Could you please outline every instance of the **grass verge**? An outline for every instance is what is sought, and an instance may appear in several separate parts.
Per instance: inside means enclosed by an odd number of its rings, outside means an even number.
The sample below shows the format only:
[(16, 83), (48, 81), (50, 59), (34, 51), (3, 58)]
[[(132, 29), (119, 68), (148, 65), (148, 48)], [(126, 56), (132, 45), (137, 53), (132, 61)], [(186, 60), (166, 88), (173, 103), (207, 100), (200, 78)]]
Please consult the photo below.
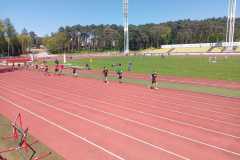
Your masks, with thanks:
[(87, 58), (74, 61), (70, 61), (71, 65), (78, 66), (84, 66), (86, 63), (91, 64), (92, 69), (101, 69), (105, 66), (111, 67), (111, 65), (119, 63), (123, 64), (125, 70), (127, 70), (128, 63), (131, 62), (133, 63), (133, 73), (142, 73), (149, 74), (156, 71), (162, 75), (168, 75), (181, 77), (204, 78), (215, 80), (217, 80), (240, 81), (240, 56), (229, 56), (227, 59), (223, 56), (217, 57), (217, 63), (209, 63), (208, 56), (171, 56), (163, 58), (159, 57), (130, 56), (132, 57), (117, 57), (99, 58), (91, 59)]
[[(12, 129), (10, 126), (11, 122), (3, 116), (0, 113), (0, 150), (6, 149), (10, 147), (14, 147), (16, 146), (16, 142), (15, 142), (11, 139), (7, 140), (3, 140), (2, 137), (7, 136), (8, 136), (12, 133)], [(65, 159), (50, 149), (45, 145), (41, 143), (39, 143), (32, 146), (37, 151), (37, 155), (38, 155), (42, 153), (52, 152), (52, 154), (48, 157), (43, 159), (46, 160), (63, 160)], [(3, 157), (8, 159), (9, 160), (26, 160), (29, 156), (30, 153), (31, 155), (31, 152), (29, 152), (27, 157), (24, 156), (23, 151), (16, 151), (14, 152), (10, 152), (1, 154)], [(31, 136), (30, 136), (28, 140), (31, 142), (33, 142), (37, 139)]]
[[(227, 97), (240, 98), (240, 90), (236, 90), (223, 88), (218, 88), (214, 87), (195, 85), (189, 84), (173, 83), (165, 82), (161, 82), (158, 84), (159, 88), (173, 89), (178, 90), (189, 91), (198, 93), (202, 93), (216, 95), (223, 96)], [(125, 83), (142, 85), (146, 87), (148, 87), (151, 85), (150, 81), (139, 79), (135, 79), (127, 78), (122, 81)], [(101, 80), (104, 78), (99, 75), (82, 73), (80, 72), (78, 76), (84, 78), (91, 78), (99, 80)], [(110, 76), (109, 79), (110, 81), (114, 81), (115, 82), (119, 80), (115, 77)], [(68, 73), (67, 76), (71, 76), (72, 75)]]

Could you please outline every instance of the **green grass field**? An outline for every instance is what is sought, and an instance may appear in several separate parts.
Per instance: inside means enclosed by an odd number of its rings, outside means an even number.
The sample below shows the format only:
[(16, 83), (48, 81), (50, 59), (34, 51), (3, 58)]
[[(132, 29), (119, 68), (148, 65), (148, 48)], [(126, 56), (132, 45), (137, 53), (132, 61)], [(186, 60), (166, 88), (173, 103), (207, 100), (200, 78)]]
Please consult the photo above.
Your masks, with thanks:
[[(162, 75), (168, 75), (186, 77), (204, 78), (218, 80), (240, 81), (240, 56), (234, 56), (230, 57), (230, 55), (227, 60), (223, 57), (217, 57), (217, 63), (213, 64), (209, 64), (207, 56), (172, 56), (163, 58), (159, 57), (149, 57), (137, 56), (135, 57), (122, 57), (96, 58), (92, 60), (91, 67), (94, 69), (101, 69), (105, 66), (111, 67), (112, 64), (121, 63), (124, 65), (125, 70), (127, 70), (127, 65), (130, 60), (133, 64), (133, 72), (138, 73), (144, 73), (148, 74), (154, 71), (158, 72)], [(82, 66), (86, 64), (86, 63), (90, 63), (90, 59), (82, 59), (77, 61), (70, 61), (71, 65), (78, 66)]]
[[(7, 148), (16, 146), (16, 142), (15, 142), (12, 140), (3, 140), (2, 138), (3, 136), (7, 136), (11, 134), (12, 130), (12, 129), (10, 126), (10, 121), (4, 117), (0, 114), (0, 150), (5, 149)], [(65, 159), (63, 158), (44, 145), (42, 143), (38, 143), (38, 144), (33, 145), (34, 149), (38, 152), (37, 156), (40, 153), (46, 153), (50, 151), (52, 154), (48, 157), (43, 160), (61, 160)], [(18, 152), (12, 152), (1, 154), (3, 157), (8, 159), (9, 160), (27, 160), (25, 159), (29, 157), (24, 157), (24, 154), (20, 151)], [(36, 140), (36, 139), (30, 136), (29, 139), (30, 142), (32, 142)], [(30, 157), (31, 152), (29, 152), (28, 155)]]

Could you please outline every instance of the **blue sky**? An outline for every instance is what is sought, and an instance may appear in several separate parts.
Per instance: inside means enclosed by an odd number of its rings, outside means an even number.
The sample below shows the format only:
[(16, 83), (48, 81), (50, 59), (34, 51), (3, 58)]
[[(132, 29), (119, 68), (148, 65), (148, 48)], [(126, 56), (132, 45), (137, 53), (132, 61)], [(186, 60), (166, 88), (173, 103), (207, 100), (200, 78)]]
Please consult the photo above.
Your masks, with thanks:
[[(0, 19), (10, 18), (18, 31), (21, 31), (24, 27), (37, 33), (42, 36), (56, 31), (61, 26), (80, 24), (84, 25), (91, 24), (122, 24), (122, 0), (0, 0), (1, 7), (0, 8)], [(227, 0), (129, 0), (129, 23), (134, 24), (157, 23), (182, 19), (203, 19), (211, 17), (221, 17), (227, 15)], [(237, 16), (240, 16), (240, 0), (238, 0)]]

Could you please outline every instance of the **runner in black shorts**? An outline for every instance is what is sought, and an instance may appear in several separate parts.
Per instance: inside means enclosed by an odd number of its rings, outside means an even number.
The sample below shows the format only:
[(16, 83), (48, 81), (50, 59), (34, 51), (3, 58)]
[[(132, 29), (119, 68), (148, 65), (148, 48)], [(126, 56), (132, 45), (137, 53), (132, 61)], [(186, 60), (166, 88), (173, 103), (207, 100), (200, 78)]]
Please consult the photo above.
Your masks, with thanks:
[(35, 67), (36, 70), (40, 69), (39, 68), (38, 64), (36, 64)]
[(58, 74), (59, 69), (59, 65), (55, 65), (55, 71), (54, 69), (56, 75), (57, 74)]
[(104, 67), (103, 72), (104, 77), (104, 81), (105, 83), (109, 83), (108, 80), (108, 71), (107, 67)]
[(152, 78), (152, 82), (151, 89), (158, 89), (157, 86), (157, 74), (158, 76), (157, 72), (153, 72), (151, 76)]
[(123, 73), (122, 65), (120, 64), (119, 64), (116, 71), (118, 76), (119, 82), (120, 83), (122, 83)]
[(76, 68), (72, 68), (72, 72), (73, 76), (77, 77), (77, 69)]
[(118, 72), (118, 75), (119, 83), (122, 83), (122, 78), (123, 78), (122, 74), (124, 74), (122, 72)]
[(48, 65), (45, 65), (45, 70), (44, 68), (45, 75), (49, 75), (49, 71), (48, 73), (49, 70)]

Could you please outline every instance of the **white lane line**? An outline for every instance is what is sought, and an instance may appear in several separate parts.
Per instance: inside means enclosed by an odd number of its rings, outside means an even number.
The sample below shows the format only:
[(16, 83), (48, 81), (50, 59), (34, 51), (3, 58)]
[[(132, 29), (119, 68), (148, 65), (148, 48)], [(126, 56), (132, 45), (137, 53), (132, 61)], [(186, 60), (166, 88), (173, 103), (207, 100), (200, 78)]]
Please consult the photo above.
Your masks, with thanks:
[(23, 94), (17, 93), (19, 92), (9, 91), (10, 92), (14, 93), (21, 96), (29, 99), (36, 102), (44, 105), (48, 107), (49, 108), (51, 108), (60, 112), (62, 112), (76, 118), (81, 119), (88, 122), (100, 127), (105, 128), (103, 129), (109, 130), (118, 134), (126, 137), (130, 139), (134, 140), (138, 142), (146, 145), (156, 149), (160, 150), (177, 157), (181, 159), (187, 160), (191, 160), (188, 158), (173, 152), (165, 149), (161, 147), (157, 146), (145, 141), (140, 139), (127, 134), (117, 130), (105, 125), (99, 123), (86, 118), (71, 112), (69, 112), (63, 109), (61, 109), (52, 105), (46, 103), (36, 99), (30, 97)]
[[(189, 106), (190, 108), (201, 111), (206, 111), (214, 113), (221, 114), (237, 118), (240, 118), (240, 116), (235, 114), (229, 113), (225, 113), (225, 112), (213, 109), (212, 110), (203, 108), (202, 110), (202, 108)], [(155, 102), (160, 103), (164, 102), (166, 104), (178, 106), (182, 107), (184, 106), (178, 103), (170, 102), (163, 101), (159, 101), (155, 99), (153, 99)], [(159, 97), (163, 97), (164, 98), (169, 99), (169, 97), (163, 95), (159, 95)], [(200, 103), (205, 103), (205, 105), (212, 105), (214, 104), (203, 102)], [(174, 98), (180, 102), (182, 102), (182, 99)], [(134, 94), (133, 96), (135, 96), (137, 98)], [(239, 104), (240, 106), (240, 103)]]
[[(201, 109), (202, 108), (195, 107), (191, 107), (191, 108), (202, 111), (203, 110), (203, 111), (207, 111), (215, 113), (219, 113), (221, 114), (230, 116), (239, 118), (240, 116), (238, 115), (227, 113), (217, 110)], [(210, 103), (208, 103), (200, 101), (190, 100), (198, 103), (206, 103), (204, 104), (209, 105), (219, 106), (221, 105), (217, 105)], [(181, 99), (176, 97), (172, 98), (174, 97), (167, 97), (163, 95), (157, 95), (159, 96), (167, 98), (177, 99), (178, 100), (183, 100)], [(173, 105), (179, 106), (179, 104), (177, 103), (173, 103)], [(160, 101), (158, 101), (154, 99), (153, 99), (154, 101), (158, 102)], [(137, 98), (139, 98), (135, 96), (136, 95), (131, 95), (134, 96)], [(59, 82), (58, 84), (60, 84)], [(77, 89), (76, 91), (78, 91)], [(167, 103), (166, 101), (165, 103)], [(170, 104), (169, 102), (168, 104)]]
[[(224, 121), (222, 120), (217, 120), (212, 118), (208, 118), (206, 117), (193, 114), (189, 113), (182, 112), (177, 110), (167, 109), (161, 108), (162, 109), (160, 110), (165, 110), (171, 112), (173, 112), (184, 115), (198, 118), (207, 120), (212, 121), (219, 123), (225, 124), (226, 125), (230, 125), (236, 127), (240, 127), (240, 125), (238, 124), (233, 123)], [(148, 107), (155, 109), (160, 109), (160, 108), (156, 106), (157, 105), (148, 105)], [(144, 103), (138, 102), (133, 102), (141, 105), (145, 105)], [(120, 98), (127, 103), (128, 101), (127, 102), (124, 98)], [(79, 95), (72, 94), (75, 96), (79, 97)], [(165, 102), (163, 103), (167, 103), (169, 102)], [(240, 117), (238, 116), (236, 115), (236, 117)], [(56, 90), (58, 89), (53, 89)], [(57, 90), (60, 91), (62, 90)], [(177, 105), (179, 104), (174, 104)], [(59, 86), (58, 84), (57, 86)], [(64, 92), (63, 90), (62, 92)], [(134, 96), (133, 94), (132, 96)], [(87, 98), (89, 98), (88, 96)], [(224, 114), (223, 112), (222, 114)]]
[[(189, 100), (196, 103), (208, 104), (206, 105), (217, 106), (218, 107), (222, 105), (216, 104), (215, 104), (204, 102), (196, 100)], [(170, 98), (174, 100), (174, 99), (177, 100), (181, 100), (181, 97), (173, 97), (165, 95), (153, 94), (159, 96), (163, 96), (167, 98)], [(212, 100), (212, 99), (204, 97), (201, 96), (201, 97), (190, 95), (187, 95), (187, 96), (195, 98), (198, 98), (200, 100), (202, 98), (203, 99), (205, 99), (210, 100), (208, 99)], [(182, 94), (176, 93), (176, 95), (180, 95), (186, 97), (186, 95)], [(234, 109), (237, 107), (230, 107)], [(146, 94), (149, 95), (151, 94)], [(227, 100), (222, 100), (225, 101)], [(229, 98), (228, 96), (227, 98)]]
[(125, 159), (119, 156), (104, 148), (98, 145), (93, 142), (89, 141), (88, 139), (84, 138), (73, 132), (49, 120), (44, 117), (33, 112), (23, 107), (4, 97), (0, 96), (0, 100), (1, 99), (6, 102), (11, 104), (17, 108), (22, 110), (30, 114), (35, 117), (37, 117), (37, 118), (42, 120), (53, 126), (55, 126), (55, 127), (60, 129), (73, 136), (80, 139), (93, 146), (99, 149), (116, 158), (120, 160), (125, 160)]
[[(240, 139), (240, 137), (230, 134), (226, 133), (211, 129), (195, 125), (185, 122), (176, 120), (162, 116), (157, 115), (150, 113), (148, 113), (141, 111), (130, 108), (123, 107), (119, 105), (106, 102), (106, 101), (97, 100), (92, 98), (87, 97), (83, 97), (89, 99), (92, 101), (96, 101), (95, 102), (104, 104), (109, 105), (113, 105), (117, 107), (115, 108), (120, 108), (120, 109), (129, 111), (137, 113), (143, 115), (155, 118), (160, 119), (166, 120), (174, 123), (179, 124), (196, 128), (209, 132), (214, 133), (220, 134), (225, 136), (233, 138)], [(50, 95), (39, 91), (33, 90), (28, 88), (28, 90), (38, 93), (44, 94), (48, 96), (50, 96)], [(66, 94), (63, 95), (75, 96), (77, 96), (76, 95), (66, 92), (61, 91)], [(58, 91), (56, 89), (52, 89), (51, 87), (51, 91), (52, 90)], [(49, 88), (45, 90), (50, 90)], [(6, 83), (2, 81), (3, 83), (8, 84)], [(56, 96), (53, 97), (57, 98)], [(27, 89), (26, 87), (25, 89)]]
[[(237, 118), (240, 118), (240, 116), (235, 114), (226, 113), (218, 110), (214, 110), (204, 109), (196, 107), (189, 107), (200, 111), (206, 111), (210, 112), (217, 113), (230, 116)], [(183, 106), (177, 103), (163, 102), (166, 104), (174, 105), (182, 107)], [(161, 95), (157, 95), (159, 96), (165, 98), (163, 97), (168, 98), (175, 99), (177, 100), (181, 100), (182, 102), (182, 99), (174, 97), (175, 98), (171, 97), (166, 97), (167, 96)], [(214, 104), (208, 103), (200, 101), (195, 101), (193, 102), (201, 103), (205, 103), (207, 105), (216, 105)], [(153, 100), (157, 102), (161, 102), (161, 103), (164, 101), (160, 101), (153, 99)], [(133, 95), (130, 96), (138, 98), (137, 96)], [(121, 96), (125, 101), (125, 97), (122, 97), (122, 94)], [(192, 114), (190, 115), (194, 115), (196, 114)], [(78, 91), (80, 90), (75, 90)], [(210, 119), (213, 120), (215, 119)], [(59, 82), (58, 84), (60, 84)], [(192, 99), (191, 101), (193, 101)], [(142, 104), (141, 102), (140, 104)]]
[[(203, 116), (199, 116), (194, 114), (187, 113), (175, 110), (161, 108), (161, 110), (170, 111), (168, 112), (173, 112), (184, 115), (197, 118), (202, 119), (203, 119), (216, 122), (218, 123), (222, 123), (223, 124), (232, 126), (236, 127), (240, 127), (240, 124), (230, 123), (232, 122), (226, 122), (221, 120), (217, 120), (212, 118), (208, 118)], [(160, 108), (154, 105), (150, 105), (146, 106), (154, 109), (160, 109)], [(144, 105), (142, 106), (146, 105), (144, 103), (134, 102), (132, 102), (140, 105)], [(80, 95), (76, 94), (71, 94), (77, 97), (80, 97)], [(84, 97), (89, 99), (93, 99), (95, 98)], [(55, 89), (53, 90), (57, 90), (63, 92), (65, 92), (57, 89)], [(125, 101), (125, 103), (130, 103), (127, 101)], [(124, 101), (123, 97), (121, 100)], [(87, 95), (89, 95), (88, 93)]]
[[(240, 100), (239, 98), (227, 97), (216, 95), (209, 95), (214, 98), (218, 97), (223, 98), (225, 98), (220, 100), (226, 103), (226, 102), (231, 101), (231, 99), (237, 100), (236, 101), (232, 102), (231, 103), (235, 104), (239, 102), (235, 102)], [(201, 93), (196, 93), (200, 95), (190, 95), (192, 94), (188, 95), (190, 94), (186, 95), (189, 97), (199, 99), (197, 100), (197, 102), (201, 102), (202, 101), (198, 101), (199, 100), (203, 100), (201, 99), (208, 100), (212, 100), (212, 99), (207, 97), (201, 96), (200, 97)], [(180, 93), (176, 93), (176, 95), (183, 96), (187, 96), (184, 94)], [(216, 104), (215, 106), (222, 106), (217, 104)], [(235, 108), (236, 110), (236, 107), (232, 107), (233, 109)]]
[[(197, 95), (192, 95), (195, 93), (191, 94), (189, 94), (185, 95), (187, 94), (178, 93), (174, 93), (175, 95), (184, 96), (186, 99), (186, 96), (198, 99), (196, 100), (192, 100), (199, 103), (202, 103), (201, 99), (209, 100), (213, 100), (212, 99), (207, 97), (201, 96), (201, 94)], [(229, 100), (225, 100), (228, 99), (240, 100), (239, 98), (235, 98), (227, 97), (219, 96), (224, 98), (226, 98), (221, 100), (225, 102)], [(207, 103), (209, 105), (220, 106), (222, 105), (215, 104)], [(155, 94), (154, 92), (154, 95), (159, 96), (159, 94)], [(230, 108), (236, 109), (236, 107), (232, 107)], [(164, 95), (167, 96), (169, 97), (167, 98), (171, 97), (168, 95)], [(235, 105), (237, 102), (234, 101)], [(218, 96), (216, 95), (211, 95), (214, 96)], [(181, 97), (177, 98), (179, 99), (180, 98), (181, 100)], [(27, 77), (30, 77), (30, 75), (28, 74), (29, 76)], [(32, 77), (30, 78), (34, 80)], [(169, 93), (164, 93), (167, 94)], [(147, 95), (149, 95), (148, 93)], [(201, 101), (198, 101), (199, 100)]]
[[(230, 116), (237, 118), (240, 118), (240, 116), (235, 114), (227, 113), (226, 113), (222, 111), (217, 110), (203, 109), (198, 107), (194, 107), (190, 106), (190, 108), (195, 109), (201, 111), (206, 111), (210, 112), (217, 113)], [(160, 101), (156, 99), (152, 99), (153, 101), (162, 103), (163, 102), (166, 104), (174, 105), (182, 107), (184, 105), (180, 105), (179, 103), (166, 102), (166, 101)], [(174, 97), (169, 97), (162, 95), (157, 95), (157, 96), (169, 99), (169, 98), (175, 100), (179, 100), (181, 102), (182, 100), (183, 99)], [(216, 106), (215, 104), (203, 102), (202, 101), (198, 101), (190, 100), (190, 101), (198, 103), (202, 103), (208, 105), (212, 105)], [(136, 96), (133, 94), (131, 94), (132, 97), (138, 98), (140, 96)], [(126, 95), (121, 95), (122, 99), (124, 99), (124, 100), (128, 97), (122, 97)], [(76, 90), (77, 93), (80, 90)], [(216, 105), (219, 106), (221, 105)]]
[[(155, 127), (141, 122), (124, 117), (118, 115), (112, 114), (114, 113), (107, 112), (93, 108), (87, 105), (80, 105), (77, 103), (71, 101), (67, 101), (62, 98), (60, 98), (56, 97), (56, 99), (62, 100), (62, 101), (74, 104), (83, 108), (86, 108), (109, 115), (110, 116), (115, 117), (122, 120), (137, 124), (141, 126), (143, 126), (157, 131), (169, 134), (176, 137), (190, 141), (194, 143), (195, 143), (207, 146), (208, 147), (223, 151), (229, 153), (234, 154), (238, 156), (240, 156), (240, 153), (238, 153), (231, 151), (230, 150), (215, 146), (215, 145), (210, 144), (194, 139), (190, 138), (174, 133), (167, 130)], [(43, 94), (53, 98), (54, 96), (49, 95), (47, 94)]]

